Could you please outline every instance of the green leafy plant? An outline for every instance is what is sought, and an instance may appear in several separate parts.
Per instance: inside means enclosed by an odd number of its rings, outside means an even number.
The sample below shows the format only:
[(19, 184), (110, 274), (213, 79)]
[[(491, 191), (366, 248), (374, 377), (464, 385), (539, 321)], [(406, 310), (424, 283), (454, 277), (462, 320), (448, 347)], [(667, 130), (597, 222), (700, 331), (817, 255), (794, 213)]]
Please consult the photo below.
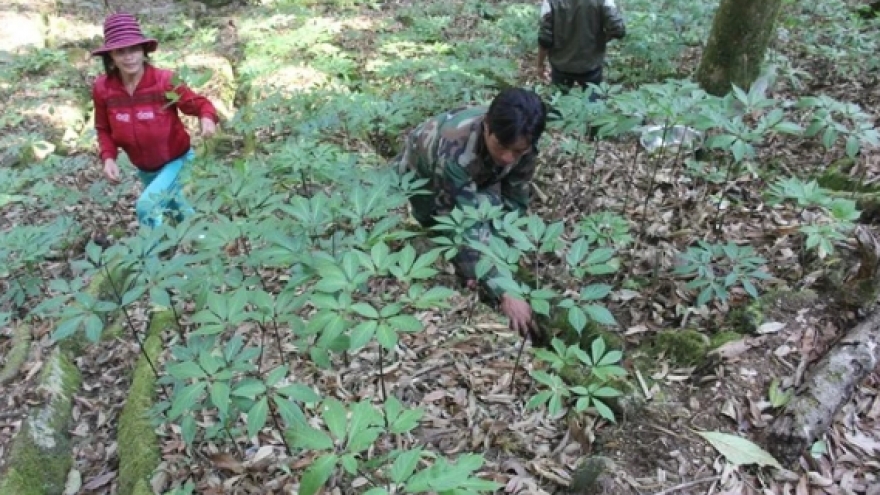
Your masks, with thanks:
[(689, 248), (686, 252), (679, 255), (679, 264), (673, 272), (678, 276), (695, 277), (685, 286), (691, 290), (699, 290), (696, 300), (696, 305), (701, 306), (717, 299), (721, 304), (726, 303), (730, 296), (730, 290), (735, 287), (740, 287), (752, 298), (758, 298), (758, 290), (755, 284), (770, 277), (764, 268), (767, 261), (762, 257), (757, 256), (751, 246), (741, 246), (731, 243), (721, 245), (699, 241), (698, 246)]
[[(552, 372), (537, 370), (530, 373), (535, 380), (546, 389), (533, 396), (527, 404), (528, 409), (546, 406), (551, 415), (556, 416), (573, 403), (575, 412), (583, 412), (592, 407), (602, 417), (610, 421), (615, 422), (614, 413), (605, 401), (622, 395), (621, 391), (609, 383), (613, 378), (625, 376), (627, 372), (618, 365), (623, 355), (620, 351), (606, 349), (605, 340), (600, 337), (593, 340), (589, 354), (575, 346), (567, 346), (558, 339), (554, 339), (549, 350), (539, 349), (535, 351), (535, 357), (549, 365)], [(578, 369), (582, 368), (589, 381), (586, 385), (569, 385), (557, 374), (567, 367)]]

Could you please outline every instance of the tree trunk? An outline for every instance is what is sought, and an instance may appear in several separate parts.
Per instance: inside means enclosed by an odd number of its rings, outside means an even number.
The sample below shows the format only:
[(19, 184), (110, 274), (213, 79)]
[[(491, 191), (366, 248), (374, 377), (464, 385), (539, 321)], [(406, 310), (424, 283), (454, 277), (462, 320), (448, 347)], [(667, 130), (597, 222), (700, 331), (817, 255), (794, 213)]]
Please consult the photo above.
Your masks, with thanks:
[(775, 24), (782, 2), (781, 0), (722, 0), (715, 14), (711, 31), (695, 78), (704, 90), (711, 94), (721, 96), (729, 92), (732, 84), (747, 90), (759, 75), (766, 50), (775, 32)]

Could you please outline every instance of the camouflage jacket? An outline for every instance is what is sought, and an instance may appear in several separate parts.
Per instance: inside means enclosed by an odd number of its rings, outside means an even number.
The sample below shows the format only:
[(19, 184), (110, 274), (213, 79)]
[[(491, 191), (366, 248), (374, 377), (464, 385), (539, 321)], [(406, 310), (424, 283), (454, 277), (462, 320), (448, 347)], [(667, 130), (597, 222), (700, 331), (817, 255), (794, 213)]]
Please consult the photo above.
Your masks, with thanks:
[[(517, 162), (507, 167), (501, 168), (495, 165), (487, 150), (483, 135), (483, 122), (488, 107), (476, 106), (455, 109), (432, 118), (418, 126), (406, 139), (405, 148), (397, 164), (399, 172), (413, 171), (417, 177), (430, 180), (427, 186), (431, 193), (430, 199), (413, 201), (413, 215), (423, 224), (430, 223), (431, 216), (446, 215), (457, 206), (476, 206), (483, 201), (502, 206), (507, 210), (525, 213), (529, 205), (530, 185), (535, 171), (537, 152), (535, 147)], [(480, 255), (474, 250), (468, 250), (457, 265), (461, 276), (468, 279), (476, 279), (475, 270)], [(488, 226), (477, 226), (469, 237), (482, 241), (488, 240)], [(485, 285), (492, 296), (500, 297), (501, 291), (490, 283)], [(492, 272), (485, 278), (492, 279)]]
[(544, 0), (542, 5), (539, 38), (539, 45), (548, 50), (550, 64), (556, 70), (571, 74), (584, 74), (601, 68), (604, 62), (607, 41), (624, 37), (626, 32), (624, 21), (613, 0)]

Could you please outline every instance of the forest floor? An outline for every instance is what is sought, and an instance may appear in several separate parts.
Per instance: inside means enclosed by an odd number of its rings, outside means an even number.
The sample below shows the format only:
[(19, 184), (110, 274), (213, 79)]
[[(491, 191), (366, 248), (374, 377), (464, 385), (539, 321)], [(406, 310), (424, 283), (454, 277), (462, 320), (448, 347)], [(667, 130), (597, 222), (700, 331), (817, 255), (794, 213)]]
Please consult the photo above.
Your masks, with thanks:
[[(731, 302), (682, 312), (690, 295), (671, 274), (676, 255), (697, 240), (715, 239), (711, 225), (719, 211), (715, 205), (695, 202), (695, 186), (680, 177), (671, 162), (653, 179), (633, 137), (610, 139), (571, 154), (571, 140), (551, 128), (543, 150), (533, 209), (548, 221), (572, 221), (591, 211), (616, 211), (650, 234), (628, 259), (629, 278), (641, 280), (643, 287), (615, 290), (608, 305), (621, 325), (613, 330), (619, 338), (634, 388), (632, 405), (620, 409), (616, 424), (592, 415), (551, 416), (543, 409), (527, 410), (523, 406), (537, 385), (525, 373), (537, 365), (526, 356), (516, 376), (512, 375), (521, 342), (493, 309), (481, 304), (472, 311), (473, 293), (458, 287), (449, 304), (455, 309), (420, 313), (426, 331), (403, 338), (385, 378), (391, 394), (426, 411), (411, 443), (448, 456), (475, 451), (487, 459), (479, 475), (503, 484), (503, 493), (540, 494), (577, 490), (577, 469), (585, 457), (607, 459), (596, 494), (880, 494), (880, 367), (861, 383), (823, 438), (824, 446), (786, 471), (731, 465), (696, 431), (732, 432), (759, 443), (776, 413), (767, 394), (773, 380), (792, 384), (865, 315), (840, 306), (835, 290), (803, 260), (803, 243), (793, 230), (799, 210), (766, 205), (763, 195), (771, 181), (763, 172), (795, 171), (804, 177), (818, 176), (829, 164), (829, 153), (808, 139), (771, 140), (760, 145), (753, 168), (733, 178), (722, 192), (732, 198), (724, 208), (724, 239), (752, 244), (773, 268), (773, 277), (763, 285), (759, 323), (744, 331), (728, 316), (753, 304), (742, 289), (731, 294)], [(384, 2), (353, 2), (338, 11), (318, 4), (286, 14), (268, 7), (236, 6), (213, 10), (196, 3), (152, 2), (148, 8), (119, 1), (112, 5), (135, 11), (150, 29), (162, 31), (157, 66), (203, 55), (231, 75), (230, 81), (211, 81), (202, 89), (229, 112), (237, 110), (229, 89), (239, 87), (244, 69), (254, 69), (266, 39), (247, 39), (261, 24), (272, 25), (279, 40), (305, 25), (339, 24), (317, 36), (342, 54), (320, 72), (303, 60), (278, 62), (277, 70), (251, 82), (284, 91), (305, 91), (336, 70), (346, 75), (347, 92), (372, 84), (370, 63), (384, 36), (441, 37), (450, 47), (489, 43), (478, 24), (495, 15), (532, 28), (534, 19), (519, 20), (506, 9), (512, 2)], [(115, 190), (102, 181), (89, 132), (91, 113), (88, 89), (98, 67), (85, 51), (99, 43), (102, 6), (81, 0), (49, 4), (14, 2), (2, 11), (27, 33), (29, 27), (53, 35), (51, 46), (4, 63), (22, 68), (19, 79), (0, 86), (4, 97), (29, 111), (4, 110), (0, 128), (22, 135), (40, 134), (76, 166), (73, 173), (52, 178), (55, 184), (79, 193), (74, 205), (64, 207), (90, 238), (115, 239), (138, 230), (132, 206), (140, 190), (133, 177)], [(118, 490), (118, 417), (129, 392), (131, 371), (140, 352), (138, 343), (125, 332), (86, 348), (76, 360), (84, 381), (74, 396), (72, 434), (75, 471), (82, 477), (82, 494), (115, 494)], [(188, 448), (176, 426), (161, 426), (160, 431), (162, 461), (151, 483), (158, 494), (194, 482), (196, 493), (296, 493), (300, 471), (313, 460), (309, 456), (285, 459), (280, 439), (267, 436), (250, 445), (242, 459), (211, 441)], [(28, 358), (13, 381), (0, 386), (0, 468), (29, 411), (43, 402), (42, 391), (35, 385), (54, 343), (50, 321), (32, 327)], [(379, 396), (378, 382), (370, 365), (377, 355), (368, 353), (344, 366), (322, 371), (302, 358), (300, 376), (324, 394), (353, 401)], [(859, 104), (877, 123), (880, 95), (876, 71), (859, 79), (812, 80), (800, 88), (781, 82), (767, 95), (780, 100), (819, 94)], [(739, 333), (706, 356), (707, 348), (675, 356), (688, 342), (657, 350), (657, 335), (668, 330), (694, 330), (710, 338), (732, 329)], [(531, 52), (510, 50), (518, 85), (536, 83)], [(5, 228), (34, 221), (26, 210), (0, 196), (0, 224)], [(366, 151), (383, 160), (399, 144), (385, 140), (344, 142), (353, 151)], [(367, 480), (333, 479), (325, 493), (362, 493)], [(243, 155), (243, 138), (228, 131), (232, 149), (216, 159), (219, 167), (232, 164)], [(0, 364), (9, 356), (17, 323), (13, 320), (0, 331)], [(880, 156), (864, 153), (861, 165), (869, 184), (880, 177)], [(24, 37), (0, 35), (0, 62)], [(45, 271), (59, 277), (71, 271), (66, 259), (46, 263)], [(279, 140), (291, 131), (268, 126), (258, 135), (262, 141)], [(822, 73), (822, 63), (803, 59), (800, 66), (807, 74)], [(131, 315), (134, 327), (147, 325), (147, 306)], [(681, 56), (682, 71), (692, 70), (697, 54), (690, 51)], [(448, 265), (435, 283), (457, 287)], [(67, 116), (78, 122), (73, 138), (64, 133)], [(423, 84), (404, 75), (397, 78), (402, 87)], [(266, 458), (283, 459), (289, 469), (280, 469)], [(40, 210), (41, 218), (52, 219), (58, 211)], [(48, 19), (34, 14), (44, 7), (53, 13)]]

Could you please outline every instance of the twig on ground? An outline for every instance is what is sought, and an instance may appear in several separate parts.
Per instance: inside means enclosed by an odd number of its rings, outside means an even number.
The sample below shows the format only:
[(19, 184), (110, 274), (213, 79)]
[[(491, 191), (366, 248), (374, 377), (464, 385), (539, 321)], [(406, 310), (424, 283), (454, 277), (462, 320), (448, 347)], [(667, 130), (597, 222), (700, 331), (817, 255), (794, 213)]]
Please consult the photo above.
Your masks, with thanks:
[(684, 483), (678, 485), (654, 494), (655, 495), (669, 495), (678, 491), (698, 485), (717, 481), (721, 479), (721, 475), (715, 476), (692, 481)]

